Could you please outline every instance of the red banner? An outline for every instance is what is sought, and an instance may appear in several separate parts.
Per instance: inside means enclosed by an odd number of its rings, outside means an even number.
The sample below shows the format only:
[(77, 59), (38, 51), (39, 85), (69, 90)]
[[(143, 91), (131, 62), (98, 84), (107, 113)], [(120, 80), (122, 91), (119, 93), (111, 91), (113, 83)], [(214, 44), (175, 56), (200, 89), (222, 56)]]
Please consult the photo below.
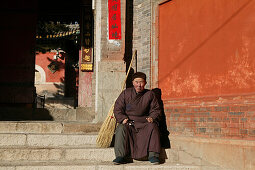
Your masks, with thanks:
[(108, 0), (108, 5), (109, 17), (108, 15), (109, 21), (109, 39), (121, 39), (121, 11), (120, 0)]

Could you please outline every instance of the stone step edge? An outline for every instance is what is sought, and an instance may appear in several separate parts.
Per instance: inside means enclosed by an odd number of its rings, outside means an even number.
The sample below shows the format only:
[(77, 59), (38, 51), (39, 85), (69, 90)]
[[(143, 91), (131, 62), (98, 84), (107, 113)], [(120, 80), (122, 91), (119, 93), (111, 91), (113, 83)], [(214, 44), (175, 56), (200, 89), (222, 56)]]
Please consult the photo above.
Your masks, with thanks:
[(74, 124), (82, 124), (95, 125), (99, 125), (103, 123), (97, 122), (87, 121), (83, 120), (79, 121), (79, 120), (76, 121), (72, 120), (68, 121), (70, 120), (22, 120), (20, 121), (0, 121), (0, 124), (11, 124), (15, 123), (20, 124), (29, 124), (40, 123), (44, 123), (46, 124), (50, 123), (54, 124), (54, 123), (58, 124), (60, 123), (64, 123), (69, 124), (67, 123)]
[[(0, 150), (3, 149), (32, 149), (30, 150), (34, 149), (38, 149), (36, 150), (43, 149), (89, 149), (100, 150), (104, 150), (108, 152), (109, 150), (113, 150), (114, 148), (115, 147), (111, 147), (105, 148), (99, 147), (95, 144), (85, 144), (87, 145), (75, 146), (76, 145), (72, 146), (62, 146), (64, 145), (60, 146), (22, 146), (24, 145), (20, 146), (0, 146)], [(170, 148), (166, 149), (162, 148), (162, 150), (169, 151), (173, 150), (173, 151), (178, 149), (176, 148)]]
[[(100, 152), (107, 152), (107, 153), (115, 151), (113, 147), (105, 148), (101, 148), (94, 145), (85, 145), (83, 146), (47, 146), (49, 147), (33, 146), (29, 147), (25, 146), (13, 146), (7, 147), (9, 146), (4, 147), (0, 147), (0, 151), (3, 150), (9, 150), (7, 151), (16, 150), (32, 150), (30, 151), (37, 150), (70, 150), (83, 150), (91, 151), (91, 150)], [(170, 148), (172, 149), (162, 149), (161, 152), (163, 155), (165, 151), (166, 155), (167, 153), (172, 151), (172, 152), (176, 151), (174, 152), (179, 151), (175, 148)], [(181, 152), (180, 150), (179, 152)]]
[(62, 134), (62, 133), (66, 134), (73, 133), (78, 134), (76, 133), (84, 134), (92, 132), (97, 133), (101, 127), (101, 123), (75, 122), (69, 122), (71, 121), (66, 122), (60, 121), (62, 122), (54, 122), (56, 121), (48, 122), (50, 121), (44, 122), (1, 122), (0, 120), (0, 134), (9, 133), (19, 133), (24, 134), (22, 133), (32, 134), (36, 133), (43, 134), (47, 133), (58, 134)]
[(97, 138), (98, 132), (88, 132), (86, 133), (0, 133), (0, 137), (2, 135), (7, 135), (11, 136), (14, 135), (12, 136), (17, 135), (27, 135), (32, 136), (34, 135), (39, 136), (37, 135), (46, 136), (44, 135), (59, 136), (57, 135), (61, 136), (65, 135), (70, 136), (88, 136), (92, 137)]
[(43, 135), (41, 136), (46, 135), (67, 135), (71, 136), (74, 135), (72, 136), (81, 135), (96, 135), (97, 137), (98, 133), (99, 132), (88, 132), (82, 133), (84, 132), (80, 132), (70, 133), (72, 132), (68, 133), (70, 132), (60, 133), (24, 133), (20, 132), (22, 133), (0, 133), (0, 135)]
[[(10, 166), (18, 165), (16, 166), (33, 165), (54, 165), (58, 164), (67, 165), (78, 165), (89, 164), (93, 165), (94, 164), (109, 165), (113, 164), (112, 160), (110, 161), (92, 160), (74, 160), (67, 162), (68, 161), (58, 160), (52, 160), (48, 161), (12, 161), (0, 161), (0, 166), (6, 165), (4, 166), (12, 165)], [(147, 165), (145, 164), (151, 165), (148, 160), (143, 161), (135, 160), (131, 163), (126, 163), (130, 165), (134, 165), (138, 164), (140, 165), (142, 164)], [(161, 163), (163, 166), (163, 164), (168, 165), (192, 165), (190, 164), (182, 164), (176, 163), (164, 162), (166, 163)], [(197, 166), (199, 165), (195, 165), (193, 166)]]
[(81, 146), (89, 144), (96, 144), (96, 135), (70, 134), (51, 134), (47, 135), (35, 134), (0, 134), (0, 146), (50, 146)]
[[(67, 160), (65, 161), (76, 160), (92, 160), (109, 161), (114, 159), (114, 148), (108, 148), (104, 149), (100, 148), (95, 148), (91, 147), (93, 148), (0, 148), (0, 161), (52, 161), (57, 160), (62, 161)], [(175, 151), (166, 150), (164, 151), (162, 150), (160, 154), (160, 159), (164, 160), (168, 162), (170, 161), (174, 161), (172, 158), (177, 156)]]
[(85, 144), (87, 145), (71, 146), (73, 145), (65, 146), (64, 145), (58, 146), (23, 146), (25, 145), (18, 146), (20, 145), (12, 146), (0, 146), (0, 150), (5, 149), (32, 149), (30, 150), (34, 149), (38, 149), (36, 150), (43, 149), (104, 149), (106, 150), (113, 149), (113, 147), (105, 148), (101, 148), (99, 147), (95, 144)]
[(116, 169), (114, 168), (128, 167), (132, 167), (132, 170), (134, 167), (138, 167), (138, 169), (145, 168), (154, 168), (158, 169), (163, 168), (183, 168), (199, 169), (202, 167), (207, 167), (216, 168), (216, 166), (198, 165), (187, 164), (171, 163), (168, 162), (159, 164), (160, 165), (153, 165), (148, 161), (136, 161), (136, 160), (132, 163), (125, 164), (121, 165), (114, 165), (112, 161), (98, 161), (78, 160), (75, 160), (67, 162), (59, 161), (43, 161), (33, 162), (29, 161), (25, 162), (13, 161), (10, 162), (6, 161), (0, 161), (0, 169), (3, 167), (7, 168), (16, 167), (21, 167), (19, 168), (25, 167), (29, 167), (33, 168), (38, 167), (44, 168), (42, 167), (63, 167), (67, 166), (78, 167), (110, 167)]
[(100, 165), (55, 165), (29, 166), (1, 166), (0, 164), (0, 170), (46, 170), (54, 170), (58, 169), (65, 170), (72, 170), (70, 169), (79, 170), (102, 170), (112, 170), (117, 168), (117, 170), (146, 170), (150, 169), (150, 170), (154, 169), (157, 170), (161, 169), (174, 170), (222, 170), (216, 167), (208, 169), (208, 167), (193, 166), (177, 165), (178, 166), (170, 165), (124, 165), (102, 165), (98, 164)]

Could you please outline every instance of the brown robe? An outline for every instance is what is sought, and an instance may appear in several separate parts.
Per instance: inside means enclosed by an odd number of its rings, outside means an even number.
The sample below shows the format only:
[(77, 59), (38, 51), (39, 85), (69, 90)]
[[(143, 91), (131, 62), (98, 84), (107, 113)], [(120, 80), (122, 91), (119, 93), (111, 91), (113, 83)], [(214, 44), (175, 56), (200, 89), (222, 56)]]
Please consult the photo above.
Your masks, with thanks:
[[(161, 148), (160, 143), (160, 136), (158, 127), (157, 122), (161, 112), (159, 104), (154, 92), (146, 89), (140, 93), (136, 93), (135, 88), (129, 88), (124, 90), (117, 99), (115, 103), (114, 110), (114, 114), (118, 123), (120, 123), (127, 118), (134, 121), (134, 125), (132, 126), (126, 125), (127, 129), (126, 140), (126, 151), (128, 151), (132, 158), (137, 159), (147, 156), (148, 152), (155, 152), (159, 153)], [(154, 119), (153, 123), (149, 123), (146, 119), (148, 116)]]

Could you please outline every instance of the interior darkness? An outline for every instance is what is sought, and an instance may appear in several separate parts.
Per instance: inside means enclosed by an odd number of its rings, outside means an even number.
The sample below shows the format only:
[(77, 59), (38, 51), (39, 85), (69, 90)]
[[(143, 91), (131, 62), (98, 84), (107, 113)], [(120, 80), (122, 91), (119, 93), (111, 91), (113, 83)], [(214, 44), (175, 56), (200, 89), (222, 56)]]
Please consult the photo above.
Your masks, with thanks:
[(91, 0), (84, 1), (78, 0), (67, 1), (59, 0), (38, 0), (38, 20), (47, 21), (58, 21), (68, 23), (76, 21), (79, 21), (80, 17), (80, 6), (86, 3), (86, 2), (90, 2)]

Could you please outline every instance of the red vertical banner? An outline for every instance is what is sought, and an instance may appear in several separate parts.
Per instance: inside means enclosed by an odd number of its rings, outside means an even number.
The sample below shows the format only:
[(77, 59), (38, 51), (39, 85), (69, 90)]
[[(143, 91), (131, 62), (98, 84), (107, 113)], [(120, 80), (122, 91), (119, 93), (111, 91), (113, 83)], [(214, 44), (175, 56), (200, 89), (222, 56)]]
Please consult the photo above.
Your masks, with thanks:
[(121, 11), (120, 0), (108, 0), (108, 10), (109, 16), (108, 14), (109, 24), (109, 39), (121, 39)]

